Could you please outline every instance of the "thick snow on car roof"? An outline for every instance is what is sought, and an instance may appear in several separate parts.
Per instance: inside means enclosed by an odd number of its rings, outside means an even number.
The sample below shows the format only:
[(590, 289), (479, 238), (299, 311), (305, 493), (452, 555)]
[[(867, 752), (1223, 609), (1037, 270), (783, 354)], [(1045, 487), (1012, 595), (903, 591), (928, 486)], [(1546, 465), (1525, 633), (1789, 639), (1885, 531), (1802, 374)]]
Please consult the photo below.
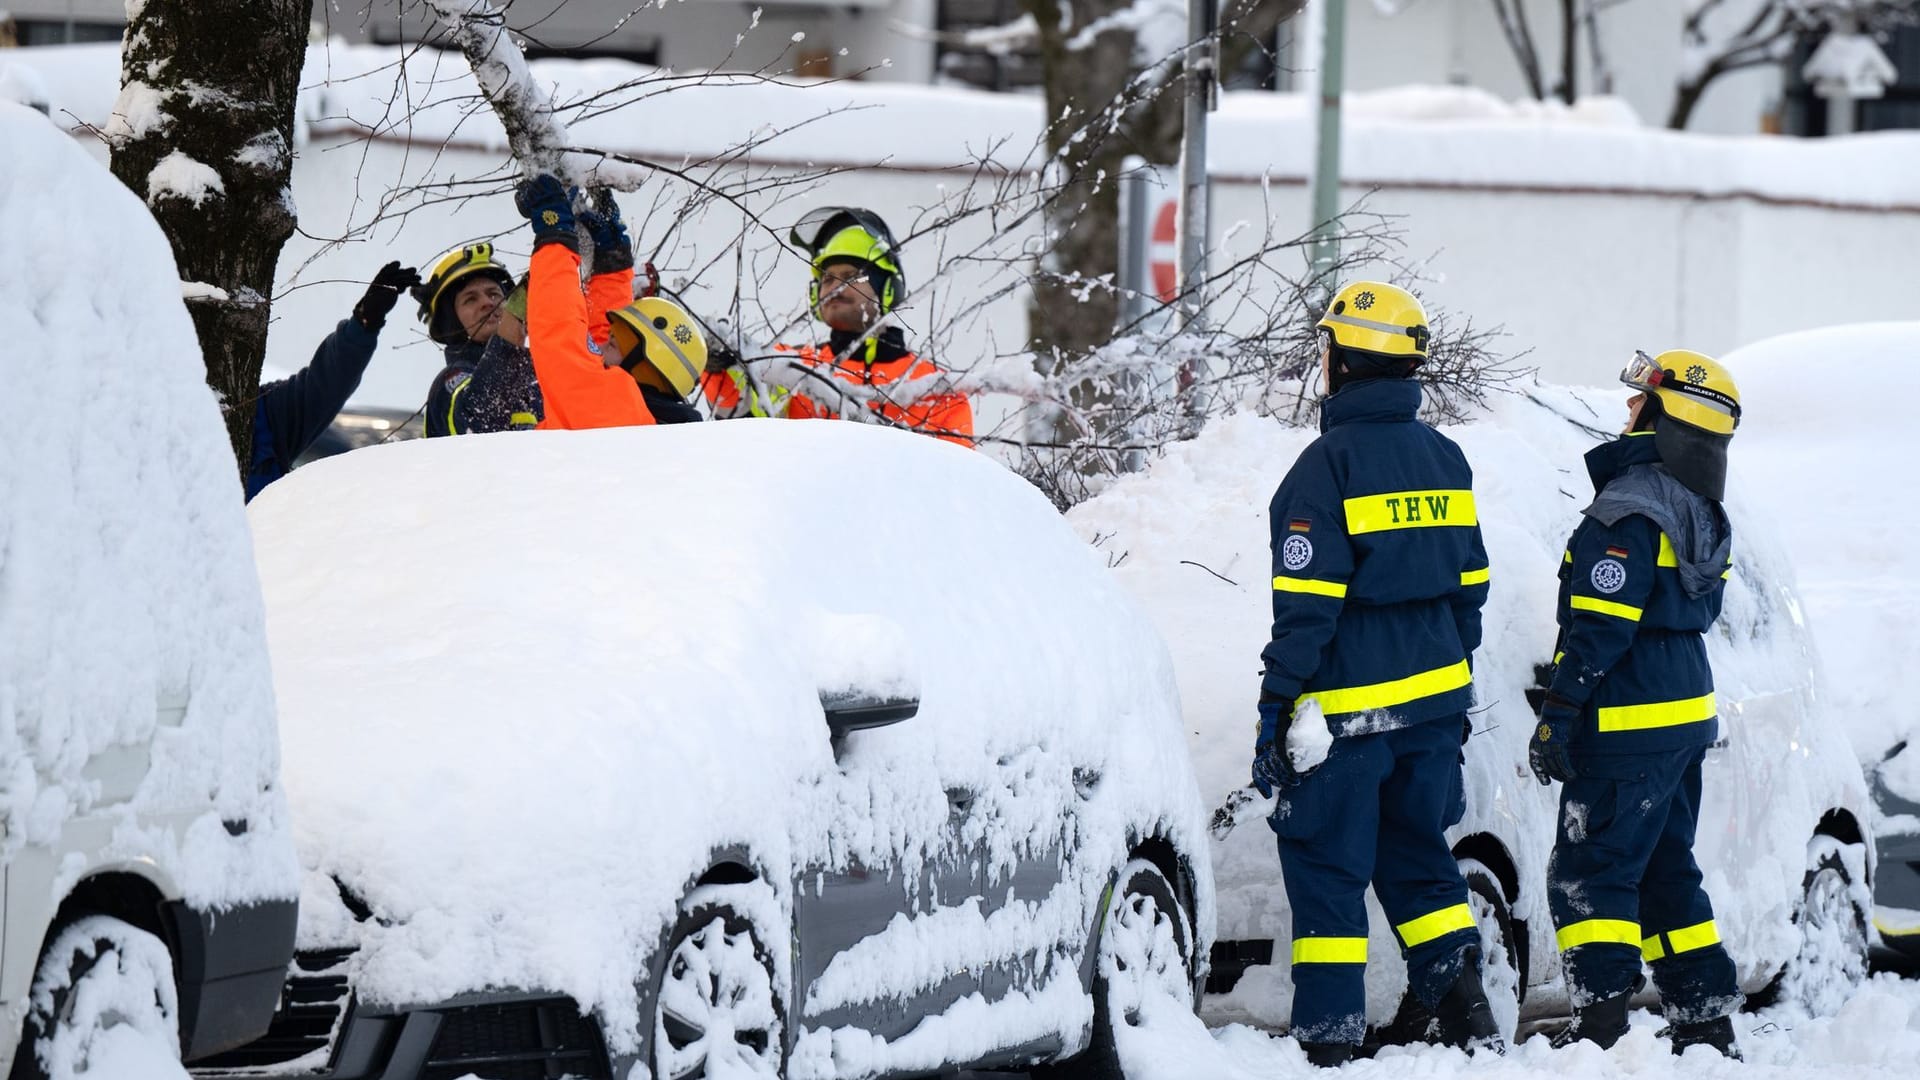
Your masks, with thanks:
[[(1914, 404), (1920, 392), (1920, 322), (1848, 325), (1784, 335), (1743, 347), (1724, 357), (1741, 389), (1745, 414), (1734, 443), (1734, 459), (1772, 528), (1792, 553), (1832, 696), (1831, 716), (1847, 731), (1864, 762), (1875, 763), (1896, 743), (1920, 735), (1920, 715), (1898, 674), (1911, 666), (1913, 613), (1920, 608), (1920, 503), (1916, 503), (1911, 472), (1916, 448)], [(1920, 775), (1902, 789), (1920, 795)]]
[[(0, 430), (0, 772), (0, 830), (8, 850), (53, 841), (67, 818), (112, 804), (93, 768), (109, 750), (151, 744), (151, 765), (117, 837), (129, 851), (175, 852), (158, 871), (174, 875), (188, 902), (205, 909), (292, 894), (297, 878), (286, 848), (286, 808), (276, 788), (273, 704), (258, 592), (235, 466), (166, 238), (138, 198), (40, 113), (0, 101), (0, 322), (8, 337), (0, 353), (0, 377), (14, 406)], [(176, 835), (141, 833), (142, 813), (198, 808), (201, 814)], [(222, 823), (247, 824), (237, 839)]]
[[(687, 884), (717, 844), (749, 844), (778, 889), (790, 867), (870, 861), (940, 835), (950, 814), (946, 786), (968, 785), (997, 824), (988, 858), (1009, 865), (1022, 847), (1058, 843), (1063, 810), (1008, 793), (1014, 772), (1067, 770), (1086, 763), (1118, 779), (1077, 814), (1099, 873), (1125, 857), (1125, 821), (1159, 821), (1190, 850), (1202, 850), (1200, 809), (1185, 758), (1171, 664), (1154, 629), (1041, 494), (988, 457), (926, 437), (861, 424), (739, 421), (667, 427), (475, 436), (372, 447), (304, 467), (252, 502), (292, 802), (304, 863), (359, 890), (378, 918), (351, 929), (323, 886), (309, 889), (303, 938), (354, 929), (364, 946), (356, 990), (373, 1000), (419, 1001), (489, 985), (551, 988), (603, 1009), (616, 1042), (633, 1009), (632, 981)], [(918, 693), (921, 713), (897, 728), (855, 735), (836, 766), (818, 698), (838, 689)]]

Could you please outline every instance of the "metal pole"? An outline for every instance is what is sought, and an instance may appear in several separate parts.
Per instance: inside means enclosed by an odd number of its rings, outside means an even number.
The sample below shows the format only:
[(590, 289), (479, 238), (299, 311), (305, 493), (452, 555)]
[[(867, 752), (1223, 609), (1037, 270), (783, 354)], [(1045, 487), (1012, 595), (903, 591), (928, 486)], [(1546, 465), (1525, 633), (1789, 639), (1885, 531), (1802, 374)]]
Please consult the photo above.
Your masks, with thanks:
[(1215, 0), (1189, 0), (1187, 72), (1180, 165), (1179, 260), (1176, 279), (1184, 329), (1199, 330), (1204, 322), (1209, 189), (1206, 165), (1207, 145), (1207, 115), (1213, 106), (1216, 77)]
[[(1316, 131), (1317, 150), (1312, 200), (1312, 222), (1315, 239), (1312, 247), (1311, 268), (1316, 278), (1323, 278), (1331, 273), (1339, 258), (1335, 219), (1339, 211), (1341, 106), (1346, 0), (1316, 0), (1322, 7), (1323, 32), (1319, 76), (1320, 94)], [(1331, 289), (1333, 282), (1321, 281), (1322, 288)]]

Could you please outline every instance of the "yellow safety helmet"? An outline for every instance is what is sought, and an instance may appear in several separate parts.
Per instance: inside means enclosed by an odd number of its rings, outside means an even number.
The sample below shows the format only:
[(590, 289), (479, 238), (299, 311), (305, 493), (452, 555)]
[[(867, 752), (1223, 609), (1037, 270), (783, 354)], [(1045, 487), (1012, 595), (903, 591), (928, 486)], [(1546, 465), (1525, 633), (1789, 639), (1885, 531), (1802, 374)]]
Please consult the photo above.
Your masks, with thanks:
[(486, 276), (499, 284), (503, 291), (511, 291), (514, 285), (511, 275), (505, 266), (494, 259), (492, 243), (478, 242), (451, 250), (435, 260), (425, 281), (413, 287), (410, 293), (419, 305), (418, 320), (428, 325), (430, 339), (441, 344), (450, 344), (466, 336), (448, 303), (443, 309), (441, 300), (458, 294), (457, 285), (477, 274)]
[(623, 367), (639, 382), (645, 382), (649, 368), (667, 383), (656, 388), (671, 390), (684, 399), (693, 391), (707, 362), (708, 347), (699, 326), (685, 309), (673, 301), (658, 296), (642, 298), (625, 307), (608, 313), (611, 341)]
[(1392, 358), (1409, 358), (1419, 362), (1426, 360), (1430, 334), (1427, 317), (1421, 304), (1409, 291), (1391, 284), (1374, 281), (1355, 281), (1341, 288), (1316, 326), (1330, 334), (1334, 344), (1340, 348)]
[(1729, 371), (1713, 358), (1692, 350), (1672, 349), (1651, 357), (1638, 350), (1621, 374), (1621, 382), (1656, 396), (1666, 417), (1713, 435), (1730, 437), (1738, 426), (1741, 410), (1738, 389)]

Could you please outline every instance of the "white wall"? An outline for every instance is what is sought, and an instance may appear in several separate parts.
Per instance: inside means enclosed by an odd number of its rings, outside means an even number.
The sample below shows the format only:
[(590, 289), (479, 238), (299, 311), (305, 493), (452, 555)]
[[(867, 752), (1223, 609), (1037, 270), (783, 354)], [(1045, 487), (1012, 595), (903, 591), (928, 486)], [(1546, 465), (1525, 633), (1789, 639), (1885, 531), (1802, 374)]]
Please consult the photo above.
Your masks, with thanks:
[[(1347, 87), (1365, 91), (1412, 83), (1473, 85), (1512, 100), (1530, 92), (1488, 0), (1417, 0), (1390, 17), (1368, 0), (1351, 0), (1347, 5)], [(1602, 49), (1615, 75), (1614, 94), (1626, 100), (1647, 124), (1663, 126), (1671, 108), (1682, 49), (1682, 9), (1675, 0), (1626, 0), (1600, 15)], [(1726, 76), (1714, 84), (1698, 106), (1688, 130), (1721, 133), (1752, 133), (1760, 131), (1763, 114), (1779, 96), (1782, 79), (1778, 68), (1762, 68)], [(1560, 67), (1559, 0), (1527, 0), (1526, 8), (1549, 94)], [(1583, 94), (1595, 93), (1588, 54), (1583, 49), (1576, 82)], [(1727, 22), (1761, 0), (1729, 0)]]
[[(1426, 260), (1433, 280), (1419, 288), (1425, 298), (1481, 326), (1505, 325), (1506, 345), (1554, 381), (1605, 383), (1634, 348), (1689, 347), (1715, 355), (1775, 333), (1852, 321), (1920, 318), (1920, 290), (1864, 287), (1910, 277), (1909, 252), (1920, 248), (1920, 212), (1768, 204), (1751, 198), (1492, 187), (1392, 186), (1342, 193), (1401, 219), (1409, 256)], [(315, 241), (296, 236), (281, 259), (281, 278), (292, 289), (277, 303), (268, 359), (280, 369), (296, 368), (360, 294), (358, 284), (390, 257), (421, 264), (449, 246), (498, 233), (505, 260), (518, 271), (527, 252), (524, 228), (504, 194), (446, 209), (419, 212), (374, 239), (320, 255)], [(710, 316), (731, 308), (735, 278), (728, 250), (741, 222), (724, 210), (683, 221), (648, 208), (675, 196), (658, 191), (623, 197), (646, 254), (673, 227), (675, 241), (660, 261), (670, 279), (704, 267), (688, 296)], [(303, 230), (318, 236), (334, 235), (367, 210), (351, 172), (398, 173), (407, 149), (391, 142), (362, 146), (333, 136), (303, 149), (294, 182)], [(744, 325), (790, 325), (786, 340), (808, 340), (819, 328), (799, 317), (808, 280), (805, 267), (760, 236), (748, 244)], [(402, 302), (360, 396), (367, 403), (414, 407), (441, 362)], [(1297, 182), (1269, 186), (1242, 177), (1216, 186), (1216, 233), (1241, 232), (1229, 247), (1249, 248), (1247, 225), (1290, 235), (1308, 218), (1307, 189)], [(875, 208), (898, 225), (959, 187), (951, 173), (869, 169), (837, 177), (815, 201), (856, 201)], [(906, 255), (917, 294), (901, 318), (918, 339), (988, 287), (989, 272), (963, 267), (941, 282), (925, 282), (935, 255), (929, 239)], [(1018, 346), (1026, 331), (1025, 297), (1017, 294), (998, 300), (941, 348), (940, 357), (963, 368)], [(993, 238), (992, 226), (980, 219), (944, 238), (949, 253)], [(498, 160), (497, 154), (455, 149), (455, 164), (479, 172)], [(1003, 233), (999, 250), (1011, 252), (1036, 240), (1031, 228)]]

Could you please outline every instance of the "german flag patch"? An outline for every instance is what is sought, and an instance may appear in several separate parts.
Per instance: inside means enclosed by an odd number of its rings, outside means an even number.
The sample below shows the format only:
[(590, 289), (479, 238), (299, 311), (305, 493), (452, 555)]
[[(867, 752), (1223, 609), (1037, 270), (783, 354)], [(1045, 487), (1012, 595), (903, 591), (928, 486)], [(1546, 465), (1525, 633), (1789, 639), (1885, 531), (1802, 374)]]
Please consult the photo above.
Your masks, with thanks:
[(1311, 520), (1296, 518), (1290, 520), (1288, 526), (1290, 532), (1299, 533), (1309, 533), (1311, 530)]
[(1610, 558), (1619, 559), (1625, 559), (1629, 557), (1628, 551), (1622, 547), (1614, 546), (1609, 546), (1606, 550), (1606, 556)]

